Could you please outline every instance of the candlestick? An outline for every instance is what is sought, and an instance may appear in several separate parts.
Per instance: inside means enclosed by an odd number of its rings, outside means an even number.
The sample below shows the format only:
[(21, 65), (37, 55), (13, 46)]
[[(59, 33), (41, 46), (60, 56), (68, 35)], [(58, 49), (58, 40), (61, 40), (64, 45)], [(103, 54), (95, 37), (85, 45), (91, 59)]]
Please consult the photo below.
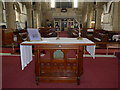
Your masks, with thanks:
[(80, 27), (80, 23), (75, 19), (78, 24), (79, 31), (78, 35), (77, 40), (81, 40), (82, 39), (81, 34), (80, 30), (81, 32)]

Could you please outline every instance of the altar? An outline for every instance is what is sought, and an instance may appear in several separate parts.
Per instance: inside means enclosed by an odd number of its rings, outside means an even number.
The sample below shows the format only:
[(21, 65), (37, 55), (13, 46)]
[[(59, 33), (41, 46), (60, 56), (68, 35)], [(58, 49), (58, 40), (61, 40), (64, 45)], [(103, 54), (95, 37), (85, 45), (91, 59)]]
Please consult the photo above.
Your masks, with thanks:
[[(58, 40), (55, 39), (57, 38), (42, 38), (42, 41), (28, 41), (22, 42), (20, 46), (21, 53), (21, 57), (22, 71), (32, 60), (32, 46), (34, 46), (35, 64), (35, 79), (37, 84), (40, 82), (77, 82), (78, 86), (80, 83), (80, 77), (83, 73), (83, 57), (84, 47), (88, 51), (93, 58), (95, 58), (95, 43), (91, 41), (86, 38), (82, 38), (82, 40), (78, 40), (75, 38), (61, 38)], [(69, 58), (68, 55), (69, 50), (73, 50), (76, 54), (75, 58)], [(41, 56), (41, 52), (46, 49), (49, 54), (50, 55), (46, 58)], [(58, 51), (64, 56), (60, 58), (56, 58), (56, 56), (55, 56), (57, 51)], [(58, 57), (60, 55), (59, 53)]]

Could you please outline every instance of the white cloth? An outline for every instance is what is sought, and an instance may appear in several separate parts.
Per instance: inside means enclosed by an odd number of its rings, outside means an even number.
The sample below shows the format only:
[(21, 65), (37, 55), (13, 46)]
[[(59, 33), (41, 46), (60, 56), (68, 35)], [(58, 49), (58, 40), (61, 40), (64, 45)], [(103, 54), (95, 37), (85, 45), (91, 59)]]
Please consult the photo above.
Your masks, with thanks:
[(112, 39), (117, 41), (120, 40), (120, 35), (113, 35)]
[(87, 46), (86, 49), (93, 58), (95, 58), (95, 50), (96, 46), (94, 45), (90, 46)]
[(32, 61), (32, 46), (28, 45), (20, 45), (21, 58), (21, 62), (22, 70), (24, 70), (24, 69), (27, 65), (28, 64)]
[(83, 40), (78, 40), (75, 38), (60, 38), (60, 40), (56, 40), (56, 38), (43, 38), (43, 41), (31, 41), (33, 42), (26, 41), (21, 43), (24, 44), (32, 44), (30, 45), (20, 45), (21, 58), (22, 70), (24, 70), (24, 69), (27, 65), (28, 64), (32, 61), (32, 45), (37, 44), (82, 44), (80, 45), (84, 44), (83, 45), (87, 44), (85, 45), (89, 44), (94, 44), (89, 46), (89, 45), (86, 47), (86, 49), (94, 59), (95, 57), (95, 49), (96, 45), (95, 47), (94, 42), (91, 41), (86, 38), (81, 39)]
[(75, 38), (61, 38), (61, 36), (59, 40), (56, 40), (56, 38), (42, 38), (42, 41), (26, 41), (21, 43), (24, 44), (30, 44), (34, 45), (35, 44), (82, 44), (80, 45), (85, 44), (93, 44), (95, 43), (86, 38), (82, 38), (82, 40), (78, 40)]

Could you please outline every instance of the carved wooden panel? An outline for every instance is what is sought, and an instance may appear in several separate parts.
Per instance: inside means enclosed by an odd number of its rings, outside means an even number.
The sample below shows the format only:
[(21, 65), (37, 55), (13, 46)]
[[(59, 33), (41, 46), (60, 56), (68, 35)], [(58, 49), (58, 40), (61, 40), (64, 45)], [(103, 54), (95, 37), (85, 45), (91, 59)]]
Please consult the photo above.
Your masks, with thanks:
[[(39, 81), (40, 82), (43, 82), (41, 81), (47, 82), (45, 81), (49, 82), (53, 81), (54, 82), (77, 82), (78, 86), (80, 83), (80, 76), (82, 75), (83, 71), (83, 46), (75, 45), (70, 45), (72, 44), (67, 45), (61, 44), (62, 45), (54, 44), (52, 45), (35, 45), (35, 70), (37, 85)], [(48, 58), (41, 56), (41, 53), (44, 49), (45, 50), (50, 53), (49, 54), (47, 57)], [(74, 58), (70, 58), (68, 55), (68, 54), (70, 50), (73, 50), (75, 52), (75, 56)], [(62, 59), (61, 57), (59, 58), (55, 58), (55, 56), (54, 56), (56, 52), (56, 51), (60, 51), (56, 53), (59, 55), (62, 54)]]

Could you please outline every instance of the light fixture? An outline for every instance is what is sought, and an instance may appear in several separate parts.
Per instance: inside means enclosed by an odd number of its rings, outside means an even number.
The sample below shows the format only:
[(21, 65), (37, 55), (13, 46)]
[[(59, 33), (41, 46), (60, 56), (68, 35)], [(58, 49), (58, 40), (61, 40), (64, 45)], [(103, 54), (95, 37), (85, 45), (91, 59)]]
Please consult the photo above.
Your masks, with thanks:
[(51, 8), (55, 8), (55, 0), (51, 0)]
[(67, 12), (67, 9), (66, 8), (62, 8), (61, 11), (62, 12)]
[(95, 23), (95, 21), (91, 21), (91, 23)]
[(78, 0), (74, 0), (74, 8), (78, 8)]

